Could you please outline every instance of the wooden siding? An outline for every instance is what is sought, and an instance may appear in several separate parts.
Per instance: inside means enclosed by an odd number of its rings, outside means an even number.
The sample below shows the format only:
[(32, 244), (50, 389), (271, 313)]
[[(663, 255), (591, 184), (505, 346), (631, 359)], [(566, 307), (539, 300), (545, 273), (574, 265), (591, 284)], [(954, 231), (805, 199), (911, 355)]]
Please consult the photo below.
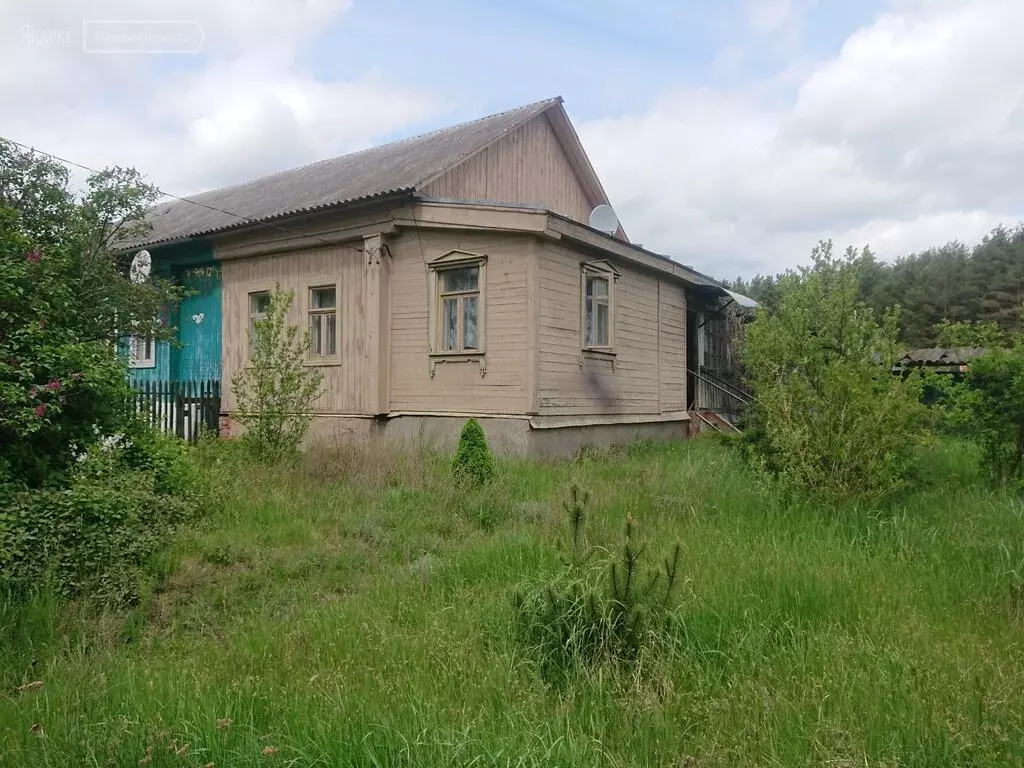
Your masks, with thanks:
[(685, 409), (685, 297), (682, 286), (617, 262), (621, 274), (614, 287), (614, 359), (581, 352), (581, 262), (589, 259), (583, 254), (549, 242), (538, 249), (540, 294), (539, 321), (538, 410), (541, 415), (632, 414), (654, 414)]
[(538, 205), (583, 223), (587, 222), (594, 203), (589, 197), (572, 167), (547, 118), (542, 114), (517, 128), (494, 144), (450, 170), (424, 187), (423, 192), (429, 196), (446, 199), (488, 201), (500, 203)]
[(324, 376), (324, 391), (315, 408), (322, 413), (367, 414), (374, 405), (367, 383), (371, 379), (368, 368), (376, 363), (367, 357), (366, 292), (366, 266), (361, 252), (352, 247), (327, 246), (283, 254), (225, 261), (222, 265), (223, 297), (223, 350), (224, 408), (231, 411), (235, 406), (230, 380), (246, 361), (248, 346), (248, 293), (272, 289), (276, 283), (296, 294), (291, 319), (305, 329), (310, 286), (336, 283), (338, 312), (337, 345), (339, 356), (336, 364), (320, 366)]
[[(524, 414), (527, 402), (527, 352), (530, 334), (527, 324), (528, 236), (485, 233), (407, 231), (388, 244), (392, 253), (390, 290), (391, 311), (390, 392), (392, 412), (438, 412)], [(429, 333), (429, 282), (431, 275), (426, 263), (455, 249), (486, 255), (484, 310), (485, 353), (486, 373), (481, 375), (479, 361), (437, 362), (433, 377), (430, 372)]]
[(683, 287), (678, 284), (661, 279), (659, 283), (658, 305), (660, 322), (659, 331), (659, 391), (661, 412), (686, 410), (686, 296)]

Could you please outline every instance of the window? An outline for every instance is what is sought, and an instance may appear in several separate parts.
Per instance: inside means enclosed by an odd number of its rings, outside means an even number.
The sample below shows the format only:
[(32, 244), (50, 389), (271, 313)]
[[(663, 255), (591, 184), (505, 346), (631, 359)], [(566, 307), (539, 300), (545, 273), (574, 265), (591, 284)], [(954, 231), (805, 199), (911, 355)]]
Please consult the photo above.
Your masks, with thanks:
[(155, 343), (152, 336), (130, 336), (128, 340), (129, 360), (129, 368), (155, 368)]
[(486, 374), (485, 348), (486, 344), (486, 316), (487, 284), (486, 273), (487, 255), (459, 250), (452, 250), (428, 262), (429, 318), (428, 336), (429, 344), (429, 371), (433, 378), (438, 364), (472, 364), (478, 366), (481, 377)]
[(311, 340), (310, 353), (311, 357), (334, 357), (337, 352), (337, 319), (336, 286), (319, 286), (310, 288), (310, 298), (308, 311), (310, 336)]
[(614, 287), (617, 274), (612, 267), (604, 262), (583, 265), (582, 274), (582, 347), (586, 349), (610, 352), (614, 345)]
[(440, 310), (440, 352), (475, 352), (480, 350), (479, 338), (480, 284), (480, 265), (446, 268), (438, 271)]
[(268, 290), (249, 293), (249, 322), (248, 326), (249, 332), (250, 350), (256, 337), (256, 322), (265, 318), (270, 306), (270, 295)]

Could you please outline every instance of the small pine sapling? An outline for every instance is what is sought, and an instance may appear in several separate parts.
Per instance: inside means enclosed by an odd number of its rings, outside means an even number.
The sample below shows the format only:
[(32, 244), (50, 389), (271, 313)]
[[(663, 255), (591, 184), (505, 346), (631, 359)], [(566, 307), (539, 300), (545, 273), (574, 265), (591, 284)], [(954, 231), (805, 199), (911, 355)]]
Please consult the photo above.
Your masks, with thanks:
[(628, 515), (621, 558), (597, 557), (589, 566), (592, 556), (606, 551), (587, 546), (584, 535), (588, 494), (573, 485), (568, 499), (563, 505), (569, 521), (569, 538), (560, 547), (561, 571), (516, 593), (514, 602), (520, 638), (544, 678), (550, 682), (564, 681), (568, 675), (608, 665), (636, 673), (646, 664), (643, 660), (664, 651), (674, 630), (672, 596), (678, 581), (681, 546), (679, 541), (664, 562), (663, 571), (647, 568), (643, 556), (647, 546), (636, 544), (636, 521)]

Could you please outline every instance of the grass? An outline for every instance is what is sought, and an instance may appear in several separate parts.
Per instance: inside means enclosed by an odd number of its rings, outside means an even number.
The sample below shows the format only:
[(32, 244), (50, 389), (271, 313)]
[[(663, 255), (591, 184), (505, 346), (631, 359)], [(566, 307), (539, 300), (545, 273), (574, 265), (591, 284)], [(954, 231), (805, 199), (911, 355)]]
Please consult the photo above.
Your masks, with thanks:
[[(297, 469), (252, 468), (229, 446), (206, 447), (200, 457), (215, 478), (223, 503), (203, 524), (170, 544), (153, 591), (134, 611), (103, 613), (40, 599), (26, 608), (0, 607), (0, 764), (16, 766), (577, 766), (968, 766), (1024, 764), (1024, 549), (1021, 502), (983, 488), (969, 445), (939, 445), (922, 458), (922, 490), (884, 509), (834, 508), (789, 502), (750, 475), (726, 446), (705, 440), (591, 454), (572, 462), (499, 462), (497, 481), (483, 492), (454, 484), (444, 456), (344, 450), (314, 450)], [(682, 620), (665, 659), (641, 675), (602, 669), (558, 688), (546, 685), (515, 635), (512, 597), (521, 584), (554, 575), (561, 565), (555, 543), (566, 529), (561, 505), (572, 482), (590, 490), (590, 543), (618, 548), (627, 512), (637, 518), (639, 535), (658, 555), (680, 540), (683, 581), (677, 593)], [(19, 685), (42, 680), (39, 690), (18, 692)]]

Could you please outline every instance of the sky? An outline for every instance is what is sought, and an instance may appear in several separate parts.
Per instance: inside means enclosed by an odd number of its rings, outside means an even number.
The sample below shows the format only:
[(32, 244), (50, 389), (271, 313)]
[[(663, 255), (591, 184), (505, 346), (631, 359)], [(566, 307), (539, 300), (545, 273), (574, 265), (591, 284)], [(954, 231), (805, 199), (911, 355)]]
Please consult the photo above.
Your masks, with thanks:
[[(721, 278), (774, 272), (806, 262), (814, 242), (831, 237), (839, 247), (869, 245), (884, 260), (958, 239), (973, 244), (996, 225), (1024, 220), (1024, 0), (648, 0), (566, 0), (562, 2), (458, 0), (5, 0), (0, 12), (0, 134), (93, 167), (134, 166), (165, 191), (183, 196), (560, 95), (631, 240)], [(150, 33), (140, 44), (115, 33)]]

